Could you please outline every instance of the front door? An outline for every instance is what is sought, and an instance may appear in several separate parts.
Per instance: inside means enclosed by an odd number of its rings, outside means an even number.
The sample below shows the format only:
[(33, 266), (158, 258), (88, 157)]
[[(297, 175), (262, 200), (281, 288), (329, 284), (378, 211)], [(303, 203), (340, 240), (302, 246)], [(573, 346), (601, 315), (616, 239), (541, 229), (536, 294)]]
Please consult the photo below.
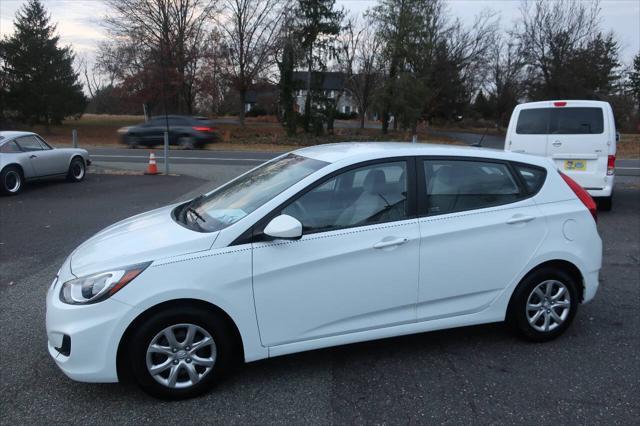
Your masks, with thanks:
[(262, 342), (267, 347), (401, 324), (415, 321), (415, 308), (419, 267), (419, 230), (417, 219), (412, 218), (408, 187), (407, 161), (397, 160), (352, 168), (329, 178), (291, 202), (278, 212), (295, 217), (303, 224), (303, 237), (298, 240), (280, 240), (256, 242), (253, 246), (253, 279), (255, 302)]
[(49, 176), (66, 173), (68, 170), (68, 155), (53, 149), (44, 143), (36, 135), (28, 135), (17, 138), (16, 141), (22, 150), (28, 153), (30, 161), (36, 176), (40, 177)]

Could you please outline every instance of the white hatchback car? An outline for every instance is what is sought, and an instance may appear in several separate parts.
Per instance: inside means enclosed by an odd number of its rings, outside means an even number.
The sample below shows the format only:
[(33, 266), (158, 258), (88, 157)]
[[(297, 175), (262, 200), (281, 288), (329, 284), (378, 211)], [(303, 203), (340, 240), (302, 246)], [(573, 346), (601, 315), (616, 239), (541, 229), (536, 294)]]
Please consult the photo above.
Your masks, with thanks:
[(131, 375), (149, 394), (164, 398), (186, 398), (206, 391), (236, 358), (247, 362), (301, 351), (413, 333), (508, 320), (524, 337), (538, 342), (555, 338), (569, 326), (580, 304), (592, 299), (597, 290), (602, 248), (595, 221), (595, 203), (579, 185), (560, 173), (549, 159), (498, 151), (395, 143), (329, 144), (298, 150), (265, 163), (212, 192), (182, 204), (168, 206), (124, 220), (101, 231), (76, 249), (63, 264), (48, 292), (46, 325), (51, 356), (69, 378), (90, 382), (114, 382)]

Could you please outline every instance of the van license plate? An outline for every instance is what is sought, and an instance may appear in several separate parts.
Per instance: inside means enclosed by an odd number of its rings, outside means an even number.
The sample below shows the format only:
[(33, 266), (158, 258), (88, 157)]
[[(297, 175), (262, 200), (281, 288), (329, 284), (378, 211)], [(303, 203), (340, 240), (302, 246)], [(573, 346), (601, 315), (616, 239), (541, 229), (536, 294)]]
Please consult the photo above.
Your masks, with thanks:
[(586, 169), (586, 160), (565, 160), (564, 165), (564, 169), (566, 170), (570, 170), (585, 171)]

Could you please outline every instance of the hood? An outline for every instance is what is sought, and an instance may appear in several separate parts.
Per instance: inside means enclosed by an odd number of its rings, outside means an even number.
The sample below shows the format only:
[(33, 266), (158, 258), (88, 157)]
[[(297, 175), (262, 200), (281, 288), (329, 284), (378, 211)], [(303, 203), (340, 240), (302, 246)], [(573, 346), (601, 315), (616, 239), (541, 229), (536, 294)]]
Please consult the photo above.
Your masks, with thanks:
[(72, 253), (70, 265), (73, 274), (79, 277), (109, 269), (150, 261), (207, 250), (211, 247), (219, 233), (202, 233), (190, 230), (175, 222), (171, 216), (171, 212), (175, 205), (158, 209), (126, 219), (106, 228), (95, 235), (81, 245)]

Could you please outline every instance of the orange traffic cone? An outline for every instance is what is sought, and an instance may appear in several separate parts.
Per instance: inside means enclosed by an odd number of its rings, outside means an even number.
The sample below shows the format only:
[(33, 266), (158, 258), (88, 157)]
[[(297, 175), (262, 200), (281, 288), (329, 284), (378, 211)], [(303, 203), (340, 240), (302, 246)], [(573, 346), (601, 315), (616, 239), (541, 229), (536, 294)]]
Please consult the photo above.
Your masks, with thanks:
[(145, 175), (154, 175), (158, 174), (158, 172), (154, 151), (150, 152), (148, 167), (145, 173)]

